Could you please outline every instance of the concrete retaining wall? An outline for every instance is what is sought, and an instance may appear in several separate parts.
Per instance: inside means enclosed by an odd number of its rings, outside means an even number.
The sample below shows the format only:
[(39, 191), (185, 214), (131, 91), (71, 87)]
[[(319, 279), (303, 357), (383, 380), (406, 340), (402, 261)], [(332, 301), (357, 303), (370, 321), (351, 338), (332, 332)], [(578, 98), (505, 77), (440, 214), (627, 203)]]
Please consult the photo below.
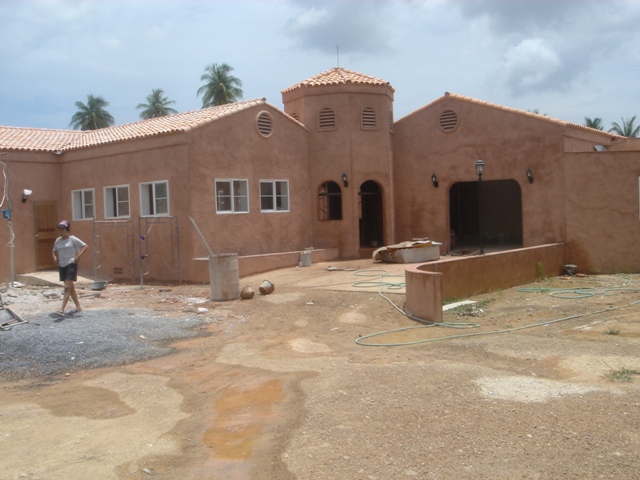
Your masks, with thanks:
[(437, 321), (442, 318), (442, 299), (465, 298), (470, 296), (529, 283), (541, 278), (561, 275), (565, 273), (565, 245), (560, 243), (485, 254), (481, 256), (451, 257), (433, 262), (408, 266), (405, 271), (406, 277), (406, 296), (405, 311), (426, 320)]
[[(239, 271), (239, 276), (242, 277), (277, 269), (298, 266), (300, 259), (300, 251), (288, 252), (268, 254), (242, 256), (238, 257)], [(339, 259), (339, 252), (337, 248), (322, 249), (306, 250), (304, 252), (310, 252), (312, 263), (326, 262)], [(199, 266), (197, 269), (197, 277), (194, 282), (209, 282), (209, 257), (195, 259)]]

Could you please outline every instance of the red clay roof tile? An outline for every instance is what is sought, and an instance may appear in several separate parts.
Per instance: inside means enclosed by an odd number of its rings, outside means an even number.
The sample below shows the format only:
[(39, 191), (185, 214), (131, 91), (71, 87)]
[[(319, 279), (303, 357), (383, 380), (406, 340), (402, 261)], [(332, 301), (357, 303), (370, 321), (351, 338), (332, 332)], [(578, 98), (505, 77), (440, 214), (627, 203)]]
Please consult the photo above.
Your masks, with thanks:
[(387, 86), (393, 91), (395, 91), (389, 82), (383, 80), (375, 77), (359, 73), (340, 67), (333, 68), (287, 88), (281, 91), (283, 93), (304, 87), (325, 86), (330, 85), (353, 84), (363, 84)]
[(161, 117), (90, 131), (58, 130), (15, 127), (0, 127), (0, 150), (45, 151), (56, 152), (88, 147), (97, 145), (178, 132), (185, 132), (216, 120), (222, 117), (259, 105), (267, 104), (265, 99), (255, 99), (242, 102), (234, 103)]

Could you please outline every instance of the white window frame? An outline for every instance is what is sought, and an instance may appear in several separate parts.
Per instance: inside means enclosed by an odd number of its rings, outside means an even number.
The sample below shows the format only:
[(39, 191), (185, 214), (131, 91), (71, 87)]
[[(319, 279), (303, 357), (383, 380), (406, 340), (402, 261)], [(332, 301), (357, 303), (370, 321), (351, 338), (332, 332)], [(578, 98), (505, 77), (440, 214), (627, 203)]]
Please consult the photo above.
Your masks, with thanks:
[[(248, 179), (226, 179), (215, 179), (216, 214), (234, 214), (249, 213), (249, 183)], [(224, 185), (228, 188), (223, 189)]]
[[(259, 184), (260, 202), (261, 212), (290, 212), (290, 201), (289, 180), (260, 180)], [(271, 204), (271, 208), (265, 208), (263, 205), (263, 200), (270, 200)], [(271, 185), (271, 191), (268, 193), (263, 193), (263, 185), (267, 186)], [(278, 193), (278, 186), (284, 186), (286, 189), (285, 193)], [(281, 206), (286, 202), (286, 207)]]
[[(170, 216), (170, 210), (169, 183), (167, 179), (160, 181), (139, 183), (140, 197), (140, 216), (145, 217), (155, 217)], [(158, 190), (161, 185), (165, 185), (166, 191), (166, 197), (162, 197), (158, 196)], [(163, 201), (166, 202), (166, 211), (158, 212)]]
[[(116, 185), (114, 186), (110, 186), (104, 187), (104, 218), (129, 218), (131, 210), (130, 195), (130, 190), (129, 185)], [(126, 200), (122, 200), (120, 197), (120, 192), (124, 191), (126, 188)], [(122, 214), (123, 207), (126, 203), (127, 214)]]
[[(72, 198), (72, 204), (73, 220), (93, 220), (95, 216), (95, 189), (82, 189), (80, 190), (74, 190), (71, 192)], [(87, 198), (89, 193), (91, 193), (91, 199)], [(90, 209), (90, 212), (87, 210)]]

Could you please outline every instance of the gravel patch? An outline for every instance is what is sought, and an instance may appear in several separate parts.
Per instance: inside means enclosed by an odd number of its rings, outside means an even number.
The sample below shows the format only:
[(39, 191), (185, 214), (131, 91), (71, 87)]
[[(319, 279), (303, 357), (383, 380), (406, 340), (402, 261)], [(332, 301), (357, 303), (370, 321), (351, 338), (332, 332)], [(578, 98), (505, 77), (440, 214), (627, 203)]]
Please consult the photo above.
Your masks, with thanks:
[(11, 329), (0, 331), (0, 365), (1, 375), (12, 379), (61, 374), (83, 369), (122, 365), (166, 355), (174, 351), (170, 344), (174, 340), (205, 335), (207, 330), (195, 328), (205, 323), (204, 319), (195, 317), (183, 318), (162, 317), (141, 309), (102, 309), (98, 310), (86, 310), (82, 313), (59, 318), (52, 314), (29, 314), (20, 316), (29, 323), (15, 325)]

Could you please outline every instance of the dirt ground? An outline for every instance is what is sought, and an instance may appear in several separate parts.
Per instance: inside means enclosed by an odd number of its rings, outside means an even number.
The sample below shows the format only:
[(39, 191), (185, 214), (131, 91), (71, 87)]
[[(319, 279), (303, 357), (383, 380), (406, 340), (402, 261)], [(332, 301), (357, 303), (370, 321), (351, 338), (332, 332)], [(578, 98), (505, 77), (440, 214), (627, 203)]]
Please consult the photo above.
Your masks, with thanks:
[[(175, 354), (131, 365), (0, 383), (0, 479), (137, 479), (324, 479), (640, 479), (640, 314), (640, 275), (567, 277), (542, 280), (521, 289), (514, 288), (470, 298), (478, 303), (445, 312), (446, 326), (426, 327), (403, 316), (379, 291), (401, 308), (405, 292), (392, 285), (401, 282), (402, 267), (358, 262), (285, 269), (240, 280), (257, 292), (252, 300), (209, 302), (209, 286), (109, 285), (98, 298), (83, 298), (85, 309), (96, 310), (109, 306), (145, 308), (154, 316), (200, 315), (205, 321), (197, 338), (177, 342)], [(58, 308), (58, 302), (45, 301), (27, 308), (48, 314)], [(266, 278), (276, 285), (273, 294), (259, 295), (258, 286)], [(375, 333), (416, 326), (412, 329), (366, 337)], [(584, 287), (581, 293), (551, 291)], [(326, 270), (332, 266), (354, 270)], [(382, 268), (391, 274), (380, 279)], [(11, 305), (19, 313), (21, 304)]]

